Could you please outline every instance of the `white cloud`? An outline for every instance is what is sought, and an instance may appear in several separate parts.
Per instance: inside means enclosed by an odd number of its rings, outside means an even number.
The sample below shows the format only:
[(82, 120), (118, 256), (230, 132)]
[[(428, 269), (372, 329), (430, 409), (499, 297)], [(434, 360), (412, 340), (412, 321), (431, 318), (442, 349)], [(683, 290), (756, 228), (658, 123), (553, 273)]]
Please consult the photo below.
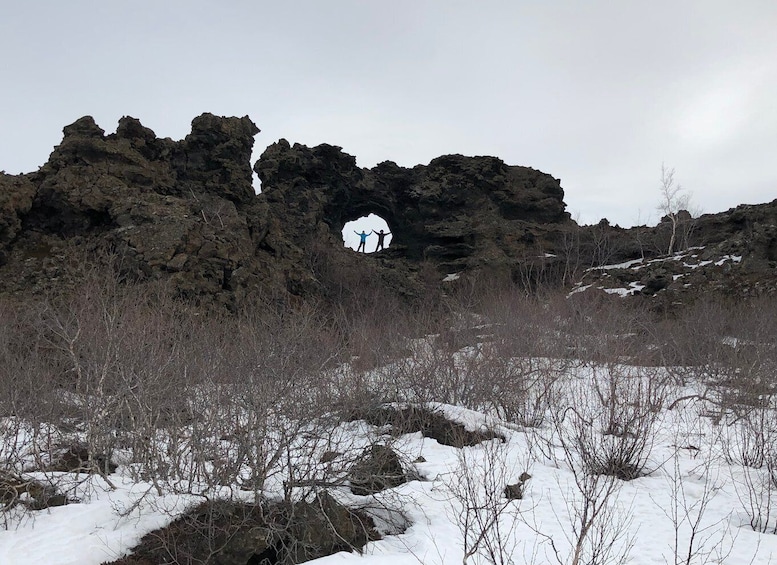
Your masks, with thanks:
[(704, 149), (732, 141), (746, 134), (746, 128), (753, 125), (760, 113), (766, 109), (759, 104), (762, 95), (774, 88), (774, 80), (777, 76), (777, 61), (771, 65), (755, 65), (743, 68), (737, 67), (714, 73), (710, 76), (695, 80), (685, 88), (687, 99), (682, 101), (677, 113), (677, 134), (680, 142)]

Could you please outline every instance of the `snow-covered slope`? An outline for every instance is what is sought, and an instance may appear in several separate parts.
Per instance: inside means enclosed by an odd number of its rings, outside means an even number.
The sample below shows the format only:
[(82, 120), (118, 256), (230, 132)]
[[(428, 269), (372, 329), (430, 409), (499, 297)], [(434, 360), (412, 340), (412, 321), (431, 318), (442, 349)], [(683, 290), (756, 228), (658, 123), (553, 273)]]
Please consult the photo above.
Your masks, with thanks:
[[(414, 466), (420, 478), (371, 496), (354, 496), (345, 485), (329, 489), (341, 502), (366, 508), (377, 516), (385, 516), (388, 509), (405, 515), (405, 531), (368, 544), (361, 553), (341, 553), (320, 559), (315, 563), (414, 564), (461, 564), (466, 550), (472, 553), (467, 563), (572, 563), (577, 550), (585, 563), (687, 563), (768, 564), (777, 552), (777, 516), (767, 505), (775, 494), (768, 461), (759, 469), (744, 466), (738, 458), (757, 441), (742, 422), (727, 427), (726, 417), (712, 418), (715, 405), (701, 399), (702, 390), (666, 382), (658, 368), (572, 367), (560, 378), (543, 424), (536, 428), (525, 428), (484, 413), (450, 405), (433, 405), (433, 409), (473, 430), (491, 429), (505, 437), (462, 448), (443, 445), (416, 432), (396, 437), (384, 434), (387, 430), (356, 423), (339, 424), (342, 433), (333, 435), (352, 448), (383, 440)], [(114, 488), (97, 475), (81, 481), (73, 496), (81, 502), (34, 512), (23, 512), (20, 507), (2, 514), (6, 528), (0, 532), (0, 562), (4, 565), (95, 565), (121, 557), (147, 532), (164, 525), (199, 497), (157, 493), (150, 483), (130, 479), (125, 465), (108, 477)], [(635, 434), (644, 434), (643, 471), (631, 481), (600, 475), (593, 481), (585, 466), (581, 445), (589, 444), (605, 451)], [(624, 388), (610, 402), (598, 403), (594, 391), (611, 382), (611, 371), (617, 371), (620, 383), (663, 379), (649, 418), (642, 414), (642, 427), (621, 430), (622, 435), (602, 428), (604, 410), (621, 406), (620, 412), (607, 417), (619, 419), (637, 402), (648, 402), (643, 389)], [(504, 486), (522, 483), (523, 499), (505, 499)]]

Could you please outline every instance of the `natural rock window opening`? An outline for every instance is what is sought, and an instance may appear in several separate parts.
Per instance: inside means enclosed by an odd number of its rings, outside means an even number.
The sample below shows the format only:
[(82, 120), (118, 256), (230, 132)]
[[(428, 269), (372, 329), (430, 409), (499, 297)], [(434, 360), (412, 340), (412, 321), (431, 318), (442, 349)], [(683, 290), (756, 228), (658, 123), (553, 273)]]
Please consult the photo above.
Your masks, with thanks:
[(365, 231), (368, 235), (365, 247), (365, 253), (375, 253), (379, 239), (377, 234), (382, 230), (386, 234), (384, 240), (384, 248), (388, 248), (394, 235), (390, 235), (391, 229), (385, 219), (371, 212), (368, 216), (364, 216), (352, 221), (347, 222), (344, 227), (342, 233), (345, 246), (357, 252), (361, 237), (357, 234)]

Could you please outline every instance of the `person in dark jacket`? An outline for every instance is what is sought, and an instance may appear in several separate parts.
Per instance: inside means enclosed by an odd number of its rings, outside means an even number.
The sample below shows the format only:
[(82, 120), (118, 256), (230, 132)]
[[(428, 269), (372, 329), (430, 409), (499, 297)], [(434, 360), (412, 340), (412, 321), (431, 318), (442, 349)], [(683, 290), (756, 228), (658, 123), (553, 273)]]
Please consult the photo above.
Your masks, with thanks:
[(371, 234), (375, 234), (378, 236), (378, 240), (377, 245), (375, 250), (376, 252), (379, 250), (384, 249), (384, 240), (386, 235), (391, 235), (391, 232), (385, 232), (382, 229), (378, 232), (372, 231)]

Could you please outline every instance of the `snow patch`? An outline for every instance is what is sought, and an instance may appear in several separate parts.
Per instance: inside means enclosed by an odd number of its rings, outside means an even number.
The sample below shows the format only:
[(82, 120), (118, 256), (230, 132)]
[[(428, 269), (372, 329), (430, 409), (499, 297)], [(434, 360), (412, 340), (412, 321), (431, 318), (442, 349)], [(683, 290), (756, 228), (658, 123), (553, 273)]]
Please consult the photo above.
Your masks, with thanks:
[(586, 285), (581, 285), (571, 290), (567, 296), (571, 296), (575, 294), (583, 292), (587, 290), (593, 286), (593, 284), (590, 284)]
[(634, 265), (642, 264), (643, 260), (644, 259), (640, 258), (638, 259), (632, 260), (617, 264), (603, 265), (604, 266), (593, 267), (586, 269), (586, 272), (598, 270), (626, 269), (630, 268)]
[(645, 285), (641, 284), (637, 282), (630, 282), (628, 288), (610, 288), (598, 287), (603, 290), (608, 294), (613, 294), (618, 295), (622, 297), (629, 296), (633, 295), (638, 292), (645, 288)]

